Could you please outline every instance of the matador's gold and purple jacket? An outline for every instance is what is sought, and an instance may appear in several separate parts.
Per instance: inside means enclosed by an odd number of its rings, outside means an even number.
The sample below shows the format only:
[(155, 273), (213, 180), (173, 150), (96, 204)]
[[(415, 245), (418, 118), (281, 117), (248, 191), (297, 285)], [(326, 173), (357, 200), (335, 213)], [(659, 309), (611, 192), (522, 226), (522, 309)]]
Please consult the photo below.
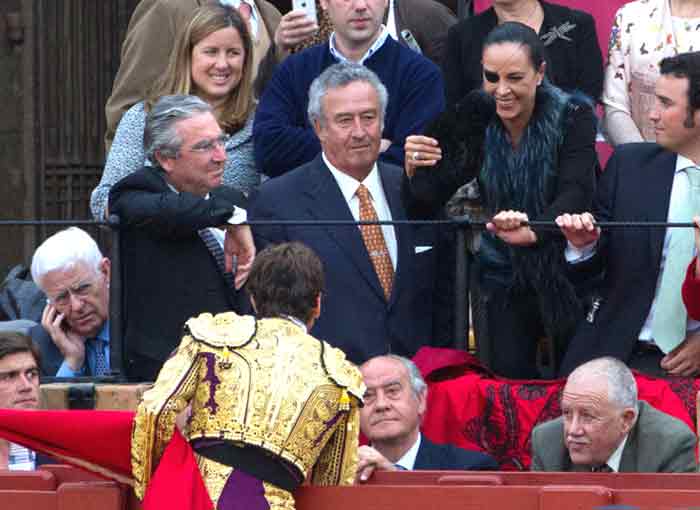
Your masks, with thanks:
[(323, 485), (352, 484), (355, 478), (359, 424), (358, 410), (365, 389), (358, 369), (346, 360), (343, 352), (310, 336), (293, 321), (281, 318), (261, 319), (227, 312), (219, 315), (203, 314), (186, 322), (186, 334), (176, 352), (164, 365), (153, 388), (145, 393), (135, 418), (132, 440), (132, 463), (136, 494), (142, 498), (150, 478), (173, 432), (177, 415), (191, 404), (191, 415), (183, 433), (193, 446), (200, 471), (215, 507), (225, 508), (224, 500), (254, 498), (251, 484), (260, 484), (264, 501), (249, 501), (248, 508), (294, 509), (291, 491), (310, 475), (312, 483)]

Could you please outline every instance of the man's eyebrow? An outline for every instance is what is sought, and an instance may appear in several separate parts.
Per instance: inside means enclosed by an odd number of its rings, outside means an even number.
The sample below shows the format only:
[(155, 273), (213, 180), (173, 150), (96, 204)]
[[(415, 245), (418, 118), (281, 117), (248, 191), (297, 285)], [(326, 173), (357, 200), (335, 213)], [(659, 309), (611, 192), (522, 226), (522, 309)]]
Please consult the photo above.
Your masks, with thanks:
[(37, 365), (33, 365), (33, 366), (10, 370), (0, 370), (0, 375), (17, 374), (21, 372), (24, 372), (32, 370), (39, 370), (39, 368)]
[(380, 384), (373, 386), (367, 386), (367, 390), (375, 390), (378, 388), (385, 388), (392, 385), (401, 385), (401, 383), (400, 379), (395, 379), (397, 380), (392, 380), (385, 383)]

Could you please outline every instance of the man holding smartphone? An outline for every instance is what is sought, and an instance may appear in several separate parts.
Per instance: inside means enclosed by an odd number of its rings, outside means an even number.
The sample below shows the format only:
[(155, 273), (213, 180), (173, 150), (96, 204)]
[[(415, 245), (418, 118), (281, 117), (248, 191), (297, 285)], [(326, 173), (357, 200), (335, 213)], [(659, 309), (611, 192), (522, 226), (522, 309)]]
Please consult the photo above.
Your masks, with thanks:
[(42, 353), (45, 374), (60, 377), (100, 376), (109, 374), (109, 298), (110, 260), (103, 256), (94, 240), (84, 231), (74, 226), (52, 235), (38, 247), (33, 257), (31, 269), (33, 280), (47, 296), (47, 304), (43, 312), (41, 325), (33, 328), (30, 334)]

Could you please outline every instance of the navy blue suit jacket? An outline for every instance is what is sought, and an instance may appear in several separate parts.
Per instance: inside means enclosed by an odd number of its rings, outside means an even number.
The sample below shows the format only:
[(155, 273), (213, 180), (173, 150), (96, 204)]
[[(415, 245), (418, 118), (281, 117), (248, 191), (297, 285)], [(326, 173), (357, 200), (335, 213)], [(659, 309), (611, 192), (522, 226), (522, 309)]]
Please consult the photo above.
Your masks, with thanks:
[[(572, 279), (578, 283), (600, 281), (597, 285), (601, 303), (592, 323), (583, 321), (570, 344), (562, 364), (561, 375), (567, 375), (580, 364), (601, 356), (612, 356), (626, 362), (630, 358), (653, 301), (658, 278), (666, 229), (652, 228), (648, 229), (611, 229), (603, 232), (594, 256), (585, 262), (569, 265)], [(593, 213), (596, 219), (602, 221), (646, 221), (665, 222), (667, 218), (677, 156), (656, 144), (636, 143), (620, 145), (611, 157), (598, 184)]]
[[(298, 240), (313, 249), (323, 262), (325, 277), (325, 291), (322, 296), (320, 317), (310, 333), (343, 350), (351, 361), (359, 364), (374, 356), (390, 352), (411, 357), (422, 345), (429, 344), (432, 333), (432, 324), (435, 259), (434, 249), (416, 255), (415, 246), (435, 245), (436, 230), (432, 229), (415, 229), (411, 226), (395, 226), (398, 258), (391, 298), (387, 301), (368, 255), (359, 229), (354, 226), (253, 226), (256, 247), (261, 251), (266, 245)], [(250, 201), (249, 220), (355, 220), (334, 178), (320, 156), (288, 173), (264, 183)], [(406, 214), (401, 199), (402, 169), (379, 161), (378, 168), (393, 220), (405, 220)]]
[(481, 452), (463, 449), (449, 444), (442, 445), (431, 442), (423, 434), (413, 470), (499, 470), (499, 467), (495, 459), (489, 455)]

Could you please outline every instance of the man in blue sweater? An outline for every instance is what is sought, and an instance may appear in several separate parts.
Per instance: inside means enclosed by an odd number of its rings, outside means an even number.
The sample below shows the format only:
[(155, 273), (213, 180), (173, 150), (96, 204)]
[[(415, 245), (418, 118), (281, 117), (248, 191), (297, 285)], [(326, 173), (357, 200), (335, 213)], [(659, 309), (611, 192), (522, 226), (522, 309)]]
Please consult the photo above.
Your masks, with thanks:
[(362, 64), (375, 72), (388, 90), (389, 98), (382, 134), (380, 160), (403, 166), (403, 145), (406, 135), (421, 133), (427, 123), (442, 111), (445, 105), (443, 80), (438, 67), (428, 59), (393, 40), (382, 23), (388, 0), (321, 0), (321, 6), (327, 11), (335, 29), (328, 42), (311, 47), (284, 60), (268, 83), (258, 106), (254, 127), (254, 141), (256, 162), (263, 173), (271, 177), (278, 176), (311, 160), (321, 152), (321, 145), (307, 117), (308, 91), (311, 82), (332, 64), (349, 61)]

